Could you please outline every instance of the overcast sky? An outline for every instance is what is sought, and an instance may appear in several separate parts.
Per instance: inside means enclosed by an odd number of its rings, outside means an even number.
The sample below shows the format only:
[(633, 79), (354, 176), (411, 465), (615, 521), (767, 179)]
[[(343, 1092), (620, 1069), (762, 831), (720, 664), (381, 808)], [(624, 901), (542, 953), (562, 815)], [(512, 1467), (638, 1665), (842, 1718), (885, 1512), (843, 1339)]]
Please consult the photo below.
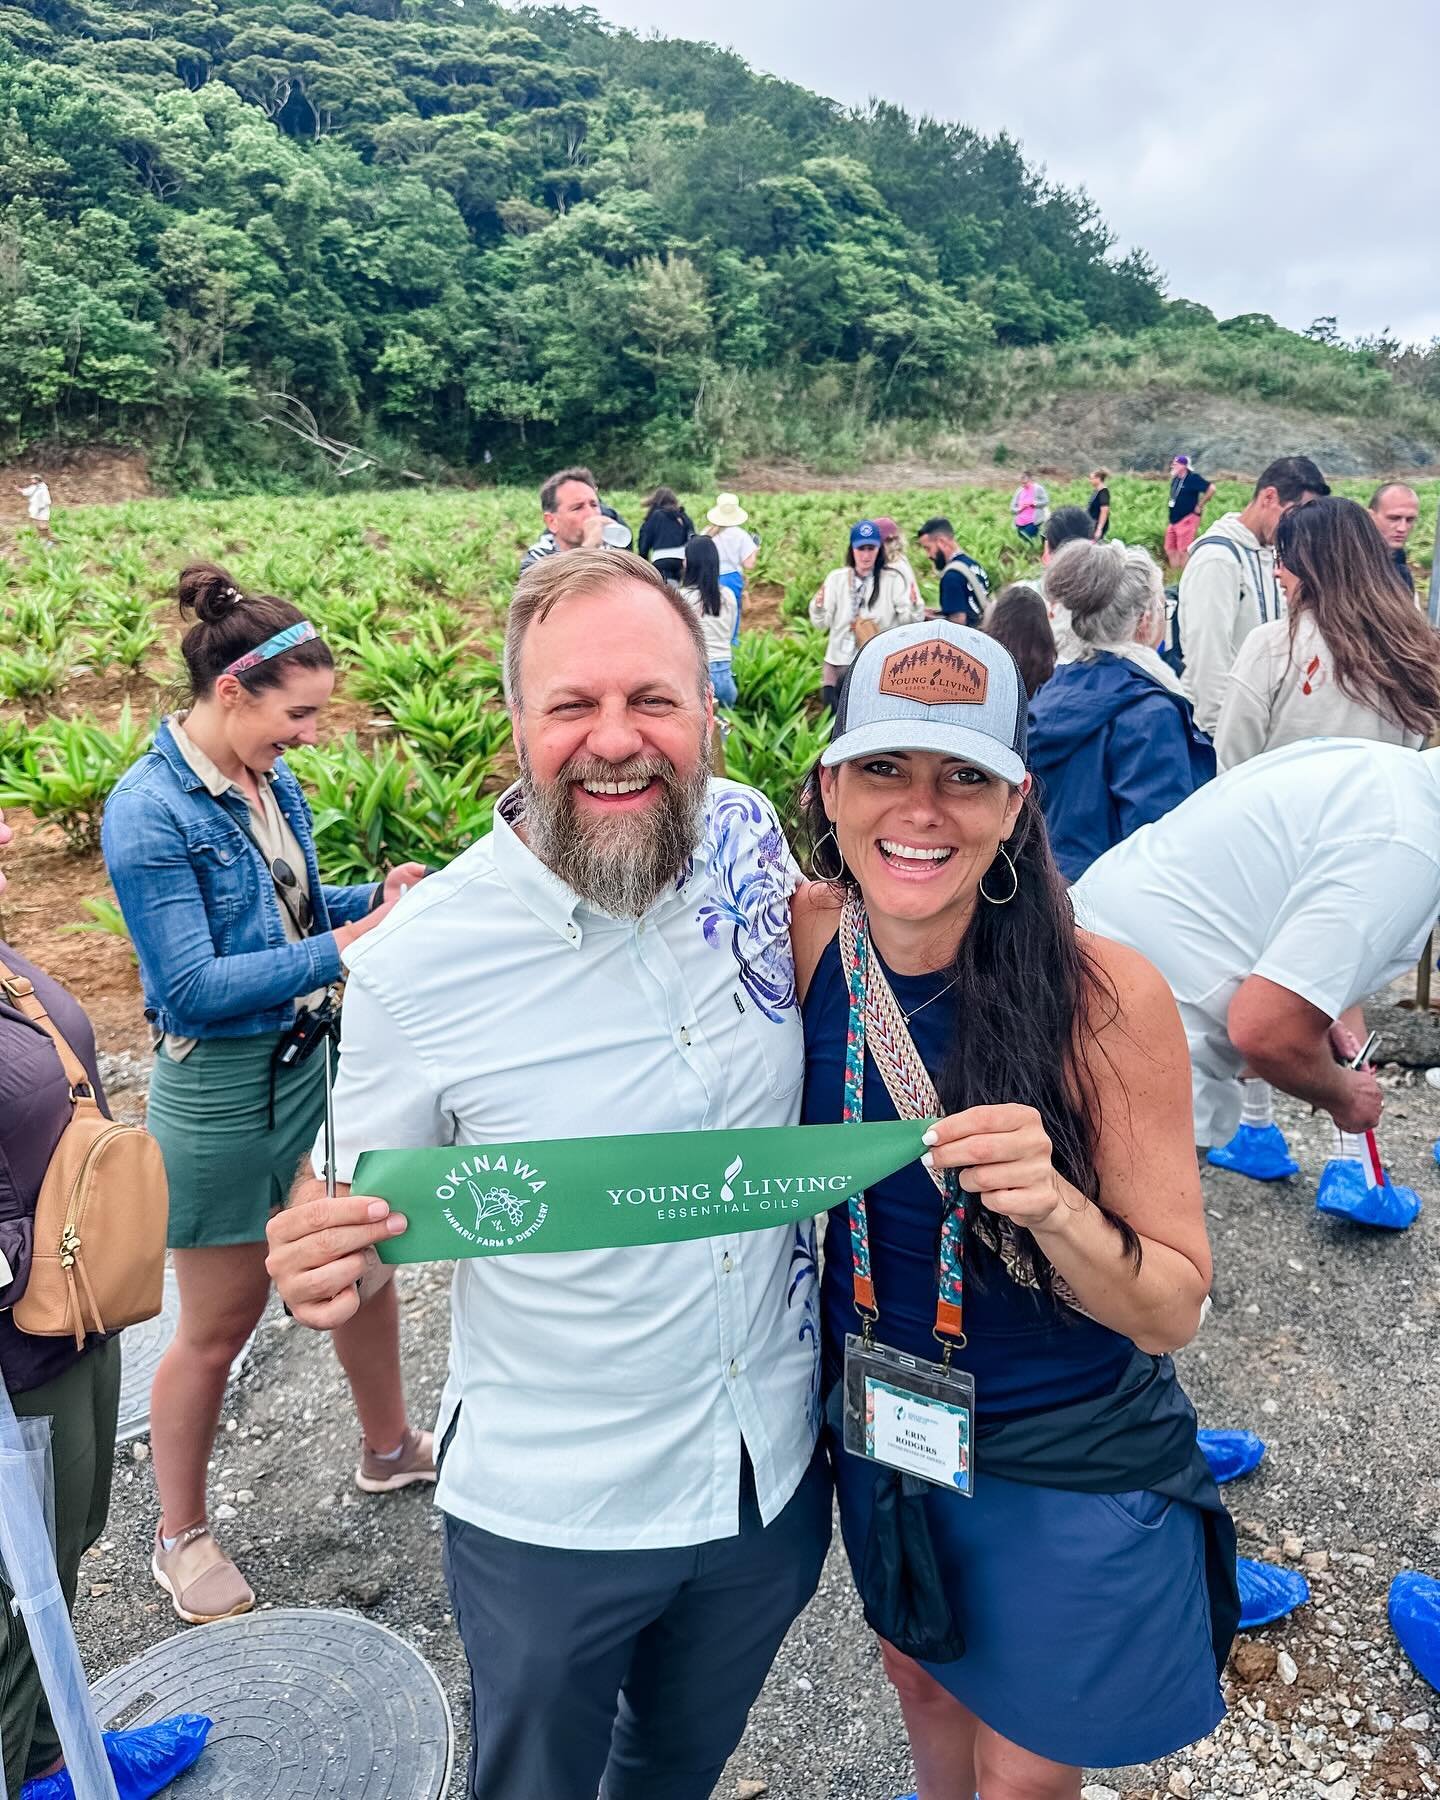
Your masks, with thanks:
[(1172, 293), (1203, 302), (1222, 317), (1262, 310), (1297, 330), (1332, 312), (1346, 337), (1390, 328), (1402, 338), (1426, 341), (1440, 328), (1440, 0), (1310, 0), (1309, 6), (1233, 0), (1166, 6), (1155, 0), (1106, 0), (1085, 8), (1055, 0), (662, 0), (595, 0), (601, 15), (633, 29), (708, 40), (733, 48), (755, 66), (857, 106), (873, 95), (991, 132), (1006, 127), (1058, 182), (1086, 186), (1124, 248), (1139, 244), (1158, 261)]

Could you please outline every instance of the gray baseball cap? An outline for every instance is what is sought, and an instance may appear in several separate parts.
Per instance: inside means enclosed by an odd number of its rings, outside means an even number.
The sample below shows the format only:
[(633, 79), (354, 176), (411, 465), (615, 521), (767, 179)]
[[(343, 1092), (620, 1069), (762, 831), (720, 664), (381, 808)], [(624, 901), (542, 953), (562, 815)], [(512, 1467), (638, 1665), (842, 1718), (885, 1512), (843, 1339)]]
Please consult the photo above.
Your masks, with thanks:
[(886, 751), (924, 751), (957, 757), (1014, 785), (1024, 780), (1028, 703), (1018, 667), (1007, 649), (987, 634), (941, 620), (894, 628), (872, 637), (855, 656), (841, 690), (832, 740), (820, 759), (828, 767)]

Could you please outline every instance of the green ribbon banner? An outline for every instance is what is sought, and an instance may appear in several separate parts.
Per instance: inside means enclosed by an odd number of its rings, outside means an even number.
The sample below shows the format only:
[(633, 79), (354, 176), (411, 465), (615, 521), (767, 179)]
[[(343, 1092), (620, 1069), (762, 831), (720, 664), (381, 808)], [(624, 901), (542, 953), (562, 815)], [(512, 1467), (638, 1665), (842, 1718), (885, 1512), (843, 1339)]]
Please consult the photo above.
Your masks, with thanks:
[(815, 1216), (920, 1157), (929, 1120), (651, 1134), (474, 1146), (367, 1151), (358, 1160), (351, 1191), (383, 1198), (409, 1219), (407, 1231), (376, 1246), (385, 1263), (427, 1262), (486, 1256), (666, 1244), (787, 1224)]

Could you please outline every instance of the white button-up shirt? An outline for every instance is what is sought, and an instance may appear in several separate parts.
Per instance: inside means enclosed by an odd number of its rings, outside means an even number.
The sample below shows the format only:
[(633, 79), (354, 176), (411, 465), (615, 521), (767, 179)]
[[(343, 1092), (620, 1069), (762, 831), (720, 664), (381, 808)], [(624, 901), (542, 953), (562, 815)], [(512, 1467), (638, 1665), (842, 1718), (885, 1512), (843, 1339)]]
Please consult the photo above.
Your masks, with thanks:
[[(338, 1176), (349, 1180), (361, 1150), (795, 1124), (801, 1105), (803, 1038), (789, 936), (788, 899), (799, 877), (771, 805), (748, 787), (712, 781), (702, 844), (681, 877), (638, 922), (593, 910), (535, 857), (513, 828), (515, 789), (497, 807), (494, 832), (413, 890), (387, 920), (352, 946), (335, 1104)], [(795, 1490), (812, 1453), (818, 1419), (818, 1320), (814, 1229), (811, 1223), (677, 1244), (462, 1260), (455, 1267), (449, 1371), (436, 1440), (452, 1430), (436, 1498), (446, 1512), (515, 1541), (597, 1550), (691, 1545), (737, 1533), (741, 1439), (750, 1452), (762, 1518), (772, 1520)]]

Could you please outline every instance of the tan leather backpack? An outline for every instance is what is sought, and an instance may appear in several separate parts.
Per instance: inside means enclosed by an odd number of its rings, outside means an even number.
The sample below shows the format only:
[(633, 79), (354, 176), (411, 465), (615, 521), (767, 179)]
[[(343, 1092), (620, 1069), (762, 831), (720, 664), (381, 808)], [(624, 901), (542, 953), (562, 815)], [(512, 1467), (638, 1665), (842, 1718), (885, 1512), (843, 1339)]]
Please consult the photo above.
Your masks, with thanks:
[(26, 1334), (49, 1337), (72, 1335), (79, 1350), (87, 1333), (107, 1333), (156, 1316), (161, 1309), (169, 1191), (159, 1144), (144, 1130), (108, 1120), (101, 1111), (86, 1069), (45, 1010), (31, 982), (0, 963), (0, 992), (20, 1014), (42, 1027), (52, 1039), (69, 1085), (73, 1114), (52, 1154), (37, 1201), (28, 1285), (11, 1311), (16, 1326)]

